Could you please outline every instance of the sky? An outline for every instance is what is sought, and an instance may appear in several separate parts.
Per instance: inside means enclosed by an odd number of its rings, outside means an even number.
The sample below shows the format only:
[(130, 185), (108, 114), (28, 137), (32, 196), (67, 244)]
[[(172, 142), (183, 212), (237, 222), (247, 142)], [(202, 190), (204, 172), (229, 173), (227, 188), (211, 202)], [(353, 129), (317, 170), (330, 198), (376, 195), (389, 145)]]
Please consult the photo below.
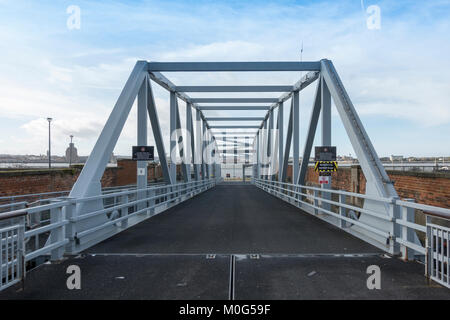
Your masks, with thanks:
[[(52, 154), (62, 155), (69, 144), (71, 133), (80, 155), (89, 155), (136, 61), (296, 61), (317, 61), (324, 58), (331, 59), (379, 156), (399, 155), (410, 156), (450, 156), (450, 1), (188, 1), (41, 1), (0, 0), (0, 154), (45, 154), (48, 147), (48, 130), (47, 117), (52, 117)], [(167, 77), (177, 85), (239, 85), (270, 84), (291, 85), (301, 77), (300, 72), (250, 73), (221, 73), (166, 73)], [(114, 151), (118, 155), (131, 155), (131, 145), (136, 145), (136, 106), (131, 112)], [(169, 140), (169, 94), (156, 84), (152, 84), (166, 146)], [(337, 112), (333, 106), (332, 127), (332, 143), (341, 155), (354, 154)], [(307, 130), (315, 88), (315, 83), (300, 93), (300, 151)], [(376, 5), (380, 10), (379, 28), (370, 27), (372, 12), (366, 8)], [(80, 9), (79, 28), (69, 27), (73, 12), (68, 10), (72, 5)], [(223, 97), (253, 97), (255, 93), (222, 94)], [(181, 118), (184, 123), (185, 103), (180, 101)], [(191, 97), (206, 97), (212, 94), (190, 93)], [(212, 110), (205, 116), (226, 115)], [(314, 142), (320, 145), (320, 127)], [(287, 123), (289, 102), (284, 105)], [(272, 93), (257, 96), (274, 97), (279, 95)], [(244, 115), (264, 115), (255, 111)], [(154, 143), (149, 129), (149, 145)], [(300, 49), (303, 41), (303, 53), (301, 58)]]

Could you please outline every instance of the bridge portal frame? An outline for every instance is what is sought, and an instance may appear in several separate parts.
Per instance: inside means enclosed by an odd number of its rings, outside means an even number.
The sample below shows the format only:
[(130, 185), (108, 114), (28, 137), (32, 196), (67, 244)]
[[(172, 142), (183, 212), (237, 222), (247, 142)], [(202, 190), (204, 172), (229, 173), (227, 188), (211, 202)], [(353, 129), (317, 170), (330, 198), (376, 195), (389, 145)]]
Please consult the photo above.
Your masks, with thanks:
[[(100, 180), (136, 97), (138, 101), (138, 144), (146, 144), (147, 126), (145, 108), (147, 109), (159, 157), (165, 183), (169, 185), (176, 185), (176, 160), (168, 162), (165, 156), (166, 152), (152, 89), (151, 80), (170, 92), (170, 151), (171, 159), (176, 159), (175, 151), (178, 144), (179, 156), (182, 160), (181, 169), (184, 182), (191, 181), (190, 167), (192, 163), (186, 163), (186, 154), (196, 157), (194, 167), (194, 179), (199, 180), (220, 174), (220, 165), (205, 163), (214, 155), (220, 154), (216, 138), (210, 129), (257, 129), (253, 145), (256, 153), (255, 178), (286, 181), (288, 162), (292, 144), (293, 164), (293, 182), (301, 188), (304, 184), (311, 151), (320, 115), (321, 117), (322, 145), (331, 145), (331, 101), (333, 101), (367, 180), (367, 194), (385, 198), (399, 198), (392, 183), (385, 171), (346, 91), (331, 61), (326, 59), (309, 62), (156, 62), (138, 61), (125, 85), (103, 130), (70, 194), (74, 198), (85, 198), (99, 195), (101, 191)], [(248, 72), (250, 71), (308, 71), (305, 75), (294, 85), (268, 86), (176, 86), (160, 72)], [(318, 79), (309, 125), (302, 155), (300, 163), (300, 140), (299, 127), (300, 115), (299, 92), (311, 84)], [(278, 98), (228, 98), (224, 97), (202, 98), (191, 98), (185, 92), (281, 92), (287, 91)], [(267, 110), (264, 118), (244, 118), (232, 117), (208, 118), (202, 113), (206, 110)], [(291, 104), (285, 144), (282, 134), (272, 135), (274, 124), (274, 110), (279, 109), (276, 125), (279, 130), (284, 131), (283, 104), (290, 99)], [(178, 99), (185, 101), (187, 109), (191, 110), (186, 112), (186, 130), (191, 136), (191, 141), (184, 141), (180, 131), (181, 127)], [(389, 207), (369, 200), (365, 202), (364, 208), (382, 212), (395, 218), (399, 213), (391, 212)], [(146, 188), (147, 178), (146, 164), (138, 164), (138, 188)], [(210, 125), (215, 121), (261, 121), (261, 125)], [(76, 210), (80, 214), (103, 207), (100, 203), (86, 202)], [(363, 219), (394, 234), (392, 224), (379, 225), (379, 221), (372, 221), (370, 216), (361, 215)], [(191, 108), (196, 110), (197, 124), (194, 129)], [(199, 103), (228, 103), (226, 106), (199, 105)], [(250, 103), (272, 103), (268, 106), (244, 106)], [(213, 150), (206, 150), (209, 143), (215, 144)], [(266, 173), (261, 175), (262, 166), (267, 167)], [(280, 167), (276, 176), (275, 164)], [(330, 184), (322, 188), (331, 188)], [(325, 191), (325, 198), (330, 194)]]

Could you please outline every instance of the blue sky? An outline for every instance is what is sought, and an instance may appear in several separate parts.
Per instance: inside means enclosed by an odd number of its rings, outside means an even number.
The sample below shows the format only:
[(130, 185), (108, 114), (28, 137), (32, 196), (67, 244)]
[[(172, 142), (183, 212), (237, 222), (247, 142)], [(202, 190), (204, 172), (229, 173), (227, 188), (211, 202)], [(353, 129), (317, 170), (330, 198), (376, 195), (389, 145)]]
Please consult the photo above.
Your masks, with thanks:
[[(155, 1), (0, 1), (0, 153), (27, 154), (44, 154), (47, 149), (46, 116), (53, 116), (53, 152), (62, 155), (73, 133), (80, 155), (89, 154), (136, 60), (171, 61), (235, 61), (300, 60), (300, 42), (304, 43), (303, 60), (319, 60), (324, 57), (332, 60), (379, 155), (432, 156), (450, 155), (450, 1)], [(175, 84), (291, 84), (298, 80), (300, 73), (195, 74), (166, 74)], [(136, 113), (133, 109), (115, 150), (116, 154), (128, 155), (136, 139)], [(339, 154), (354, 154), (338, 115), (333, 113), (333, 144), (337, 145)], [(301, 92), (301, 142), (306, 131), (315, 85)], [(168, 143), (168, 93), (155, 87), (155, 94), (164, 134)], [(366, 14), (363, 8), (377, 4), (381, 9), (381, 30), (369, 30), (366, 25)], [(72, 4), (81, 8), (81, 29), (68, 30), (66, 23), (69, 16), (65, 11)], [(184, 116), (184, 104), (180, 103), (181, 113)], [(207, 94), (191, 94), (199, 97)]]

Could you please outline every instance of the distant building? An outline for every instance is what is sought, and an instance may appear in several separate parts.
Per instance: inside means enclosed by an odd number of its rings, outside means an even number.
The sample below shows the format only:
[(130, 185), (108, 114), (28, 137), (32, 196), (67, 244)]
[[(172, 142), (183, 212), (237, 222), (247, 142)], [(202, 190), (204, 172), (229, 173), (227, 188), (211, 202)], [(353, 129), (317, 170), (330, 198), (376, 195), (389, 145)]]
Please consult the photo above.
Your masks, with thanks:
[(74, 143), (69, 143), (69, 147), (66, 149), (65, 156), (65, 160), (70, 163), (77, 163), (79, 162), (79, 158), (77, 153), (77, 149), (74, 145)]
[(391, 161), (403, 161), (404, 157), (400, 155), (391, 155), (390, 158)]

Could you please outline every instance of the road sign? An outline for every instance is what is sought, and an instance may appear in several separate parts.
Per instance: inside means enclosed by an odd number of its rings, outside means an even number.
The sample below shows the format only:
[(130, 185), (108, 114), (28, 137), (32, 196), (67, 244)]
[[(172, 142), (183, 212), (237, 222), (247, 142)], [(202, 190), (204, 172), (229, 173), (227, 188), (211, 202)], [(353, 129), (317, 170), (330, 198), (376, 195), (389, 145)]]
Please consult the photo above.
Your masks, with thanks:
[(154, 146), (133, 146), (132, 149), (132, 160), (141, 161), (149, 161), (154, 160)]
[(316, 146), (315, 149), (315, 161), (336, 161), (336, 147), (334, 146)]
[(336, 161), (317, 161), (315, 165), (314, 170), (317, 172), (323, 173), (324, 172), (328, 172), (328, 173), (337, 171), (338, 165)]
[(319, 176), (319, 184), (329, 184), (330, 178), (330, 176)]

